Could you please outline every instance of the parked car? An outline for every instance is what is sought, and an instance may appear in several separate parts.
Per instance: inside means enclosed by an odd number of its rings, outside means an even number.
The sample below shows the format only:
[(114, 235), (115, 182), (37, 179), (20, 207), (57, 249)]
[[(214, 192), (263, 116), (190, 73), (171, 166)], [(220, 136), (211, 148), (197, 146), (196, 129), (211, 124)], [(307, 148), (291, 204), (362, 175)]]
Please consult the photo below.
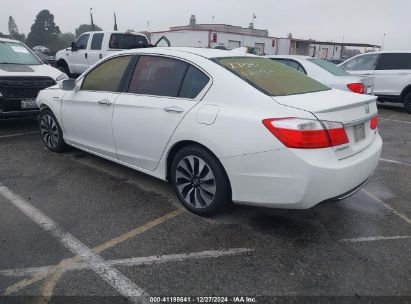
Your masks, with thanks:
[(35, 116), (40, 113), (35, 100), (39, 91), (48, 87), (55, 85), (58, 80), (68, 79), (67, 75), (56, 69), (44, 63), (27, 47), (22, 42), (12, 39), (0, 38), (0, 118), (12, 118), (26, 116)]
[(288, 55), (276, 55), (274, 56), (266, 56), (269, 58), (286, 65), (330, 87), (361, 94), (372, 94), (373, 90), (373, 78), (368, 76), (355, 76), (350, 74), (343, 69), (332, 63), (322, 59), (308, 56)]
[(363, 186), (371, 177), (378, 164), (382, 142), (377, 130), (377, 116), (376, 97), (334, 90), (294, 70), (267, 58), (212, 49), (190, 48), (154, 48), (124, 51), (104, 59), (78, 78), (62, 81), (60, 89), (45, 89), (38, 95), (37, 102), (41, 109), (40, 129), (44, 144), (52, 151), (61, 152), (69, 145), (170, 182), (183, 205), (192, 212), (202, 215), (211, 215), (230, 202), (280, 208), (309, 208), (324, 200), (345, 198)]
[(144, 48), (150, 46), (147, 38), (143, 33), (110, 31), (96, 31), (94, 32), (86, 32), (79, 36), (76, 41), (72, 43), (71, 48), (67, 48), (56, 53), (57, 67), (68, 75), (77, 75), (82, 73), (101, 59), (114, 53), (124, 50), (138, 48)]
[(329, 59), (326, 61), (328, 61), (337, 65), (345, 61), (342, 59)]
[(34, 51), (39, 51), (46, 54), (49, 54), (50, 52), (49, 48), (48, 48), (44, 46), (35, 46), (31, 49)]
[(391, 51), (386, 51), (382, 52), (375, 52), (357, 55), (340, 64), (340, 66), (352, 74), (358, 75), (373, 76), (374, 78), (374, 94), (378, 96), (378, 100), (392, 102), (403, 103), (405, 110), (411, 114), (411, 51), (399, 51), (395, 52)]
[(40, 58), (43, 63), (50, 65), (54, 67), (56, 67), (56, 58), (48, 53), (45, 53), (39, 50), (34, 50), (33, 52)]

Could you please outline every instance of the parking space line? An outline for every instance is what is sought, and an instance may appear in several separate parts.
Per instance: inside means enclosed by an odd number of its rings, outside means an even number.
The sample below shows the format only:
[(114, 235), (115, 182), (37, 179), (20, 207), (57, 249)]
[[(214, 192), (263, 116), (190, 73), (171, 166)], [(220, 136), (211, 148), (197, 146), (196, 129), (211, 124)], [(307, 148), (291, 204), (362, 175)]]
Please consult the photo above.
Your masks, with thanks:
[(33, 131), (29, 132), (19, 133), (4, 135), (0, 136), (0, 139), (15, 137), (26, 135), (33, 134), (39, 134), (39, 131)]
[(395, 122), (402, 123), (411, 124), (411, 122), (409, 121), (396, 120), (388, 118), (381, 118), (381, 117), (378, 119), (382, 120)]
[[(139, 257), (122, 259), (112, 260), (107, 260), (106, 263), (111, 266), (122, 266), (127, 267), (145, 265), (161, 264), (171, 262), (182, 262), (190, 260), (195, 260), (228, 256), (238, 255), (253, 252), (253, 249), (245, 248), (230, 248), (232, 249), (212, 250), (189, 253), (173, 254), (158, 256)], [(19, 269), (1, 270), (0, 275), (15, 277), (25, 276), (43, 272), (60, 267), (60, 265), (52, 265), (50, 266), (34, 267)], [(63, 271), (77, 271), (91, 268), (88, 264), (83, 262), (78, 262), (80, 263), (68, 265)]]
[(89, 248), (78, 240), (72, 235), (63, 230), (52, 220), (36, 208), (19, 196), (15, 194), (9, 189), (1, 184), (0, 185), (0, 195), (16, 207), (44, 230), (49, 233), (65, 247), (89, 265), (96, 273), (121, 294), (136, 303), (146, 302), (148, 294), (134, 283), (118, 271), (107, 264), (105, 260), (95, 253)]
[(341, 239), (338, 241), (343, 242), (354, 242), (352, 243), (359, 242), (368, 242), (373, 241), (390, 240), (407, 239), (411, 239), (411, 236), (393, 236), (389, 237), (377, 236), (375, 237), (361, 237), (355, 238)]
[(392, 207), (376, 196), (370, 192), (363, 188), (362, 191), (364, 193), (375, 201), (381, 204), (392, 211), (395, 214), (405, 221), (406, 223), (411, 224), (411, 219), (410, 219), (404, 214), (396, 210)]
[(409, 163), (402, 162), (394, 160), (387, 159), (381, 158), (380, 157), (380, 161), (385, 162), (397, 164), (401, 165), (410, 166), (411, 166), (411, 164)]

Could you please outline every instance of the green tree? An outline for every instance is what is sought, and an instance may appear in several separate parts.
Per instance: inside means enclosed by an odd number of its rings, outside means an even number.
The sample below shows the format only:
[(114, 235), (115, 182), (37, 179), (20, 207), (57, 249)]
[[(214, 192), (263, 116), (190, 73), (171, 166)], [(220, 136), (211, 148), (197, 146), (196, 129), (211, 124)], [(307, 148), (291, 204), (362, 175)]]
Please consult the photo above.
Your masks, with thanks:
[(18, 28), (13, 17), (11, 16), (9, 16), (8, 27), (10, 37), (11, 36), (16, 39), (24, 42), (25, 40), (25, 35), (19, 33)]
[(31, 27), (31, 31), (27, 38), (27, 44), (31, 47), (38, 45), (48, 46), (53, 43), (57, 40), (60, 33), (59, 27), (55, 24), (54, 19), (54, 15), (47, 10), (42, 10), (37, 15), (34, 23)]
[[(92, 26), (89, 24), (81, 24), (77, 29), (76, 27), (75, 33), (76, 37), (78, 37), (85, 32), (93, 31)], [(94, 25), (94, 31), (102, 31), (102, 28), (95, 24)]]

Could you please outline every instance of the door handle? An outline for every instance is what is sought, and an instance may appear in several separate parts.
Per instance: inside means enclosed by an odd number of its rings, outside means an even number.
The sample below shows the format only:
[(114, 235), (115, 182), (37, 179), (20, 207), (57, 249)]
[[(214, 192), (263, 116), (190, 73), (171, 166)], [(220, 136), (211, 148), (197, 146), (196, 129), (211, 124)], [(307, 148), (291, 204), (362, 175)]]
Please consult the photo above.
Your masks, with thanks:
[(177, 106), (172, 106), (168, 107), (165, 107), (164, 110), (165, 111), (169, 113), (180, 113), (184, 112), (184, 109), (181, 108)]
[(99, 99), (98, 104), (105, 105), (110, 105), (113, 103), (111, 101), (107, 99), (102, 99), (104, 100), (100, 100)]
[(85, 58), (88, 58), (88, 54), (86, 52), (85, 54)]
[(100, 52), (99, 57), (101, 60), (102, 58), (102, 54)]

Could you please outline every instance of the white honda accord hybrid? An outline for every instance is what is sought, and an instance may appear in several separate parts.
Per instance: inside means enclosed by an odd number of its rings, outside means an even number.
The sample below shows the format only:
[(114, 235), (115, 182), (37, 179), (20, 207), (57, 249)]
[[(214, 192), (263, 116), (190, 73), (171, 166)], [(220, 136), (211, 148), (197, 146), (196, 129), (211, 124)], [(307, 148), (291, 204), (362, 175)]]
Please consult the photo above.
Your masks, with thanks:
[(304, 209), (326, 200), (343, 198), (355, 192), (371, 178), (378, 163), (382, 145), (382, 141), (377, 130), (377, 110), (375, 97), (334, 90), (284, 65), (266, 58), (212, 49), (178, 48), (152, 48), (126, 51), (104, 59), (89, 69), (76, 80), (69, 79), (62, 82), (61, 87), (55, 86), (40, 92), (37, 99), (41, 112), (39, 123), (44, 144), (52, 151), (62, 152), (67, 144), (170, 182), (183, 205), (192, 212), (202, 215), (211, 215), (230, 202), (278, 208)]

